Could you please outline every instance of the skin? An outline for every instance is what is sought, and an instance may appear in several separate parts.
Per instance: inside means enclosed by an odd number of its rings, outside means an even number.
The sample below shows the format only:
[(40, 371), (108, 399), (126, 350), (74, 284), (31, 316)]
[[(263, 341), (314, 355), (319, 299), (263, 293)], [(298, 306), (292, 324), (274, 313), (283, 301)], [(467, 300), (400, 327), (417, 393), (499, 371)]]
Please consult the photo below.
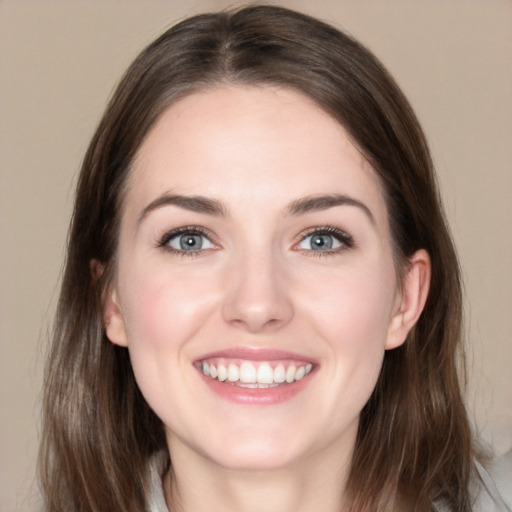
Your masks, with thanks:
[[(396, 278), (386, 206), (377, 176), (338, 123), (301, 94), (281, 88), (227, 86), (189, 95), (168, 108), (151, 130), (140, 149), (130, 175), (122, 213), (116, 275), (105, 310), (106, 333), (113, 343), (128, 347), (136, 379), (146, 399), (165, 425), (174, 469), (165, 482), (166, 499), (175, 509), (190, 511), (222, 510), (341, 511), (344, 486), (361, 410), (374, 389), (385, 351), (401, 345), (421, 312), (428, 291), (429, 259), (423, 250), (413, 255), (400, 293)], [(206, 353), (235, 347), (279, 349), (301, 354), (316, 363), (306, 385), (296, 396), (275, 405), (235, 404), (212, 392), (193, 363)], [(206, 231), (202, 250), (191, 255), (160, 246), (163, 235), (183, 226), (199, 226)], [(164, 194), (208, 197), (222, 203), (224, 215), (199, 212), (174, 204), (157, 203)], [(292, 214), (289, 206), (299, 199), (329, 194), (345, 195), (365, 206), (347, 204)], [(352, 243), (337, 242), (331, 251), (312, 250), (310, 230), (328, 225), (350, 235)], [(176, 237), (170, 244), (180, 247)]]

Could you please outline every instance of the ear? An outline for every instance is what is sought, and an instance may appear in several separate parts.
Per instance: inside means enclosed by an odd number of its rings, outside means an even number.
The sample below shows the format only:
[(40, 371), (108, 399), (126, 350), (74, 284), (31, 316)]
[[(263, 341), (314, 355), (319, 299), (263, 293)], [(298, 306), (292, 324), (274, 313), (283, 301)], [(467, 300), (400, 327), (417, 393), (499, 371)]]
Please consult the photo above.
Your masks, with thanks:
[(428, 295), (430, 285), (431, 269), (431, 264), (429, 255), (425, 250), (421, 249), (410, 258), (404, 279), (401, 292), (397, 298), (393, 315), (390, 322), (385, 350), (388, 350), (396, 348), (404, 343), (409, 332), (413, 328), (421, 314), (425, 305)]
[[(106, 296), (103, 309), (103, 320), (107, 336), (112, 343), (122, 346), (127, 346), (124, 322), (118, 300), (117, 293), (113, 286), (111, 286)], [(104, 272), (105, 266), (102, 262), (96, 259), (91, 259), (89, 263), (91, 277), (94, 284), (96, 284)]]
[(103, 263), (96, 259), (91, 259), (89, 263), (89, 266), (92, 280), (93, 284), (96, 284), (98, 280), (99, 280), (103, 273), (105, 268)]
[(105, 301), (103, 319), (104, 321), (106, 334), (111, 342), (117, 345), (127, 347), (127, 338), (124, 320), (119, 303), (117, 292), (113, 286), (112, 286), (107, 295)]

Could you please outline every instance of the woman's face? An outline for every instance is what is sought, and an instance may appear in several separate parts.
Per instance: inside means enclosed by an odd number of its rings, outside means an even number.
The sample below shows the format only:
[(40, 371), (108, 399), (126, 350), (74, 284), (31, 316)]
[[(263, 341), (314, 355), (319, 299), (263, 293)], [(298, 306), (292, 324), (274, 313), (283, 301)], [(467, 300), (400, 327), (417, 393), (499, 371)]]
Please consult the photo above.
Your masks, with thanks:
[(348, 455), (353, 447), (360, 412), (373, 391), (385, 350), (401, 344), (406, 334), (399, 319), (403, 302), (397, 289), (385, 200), (377, 176), (349, 139), (343, 127), (298, 92), (270, 87), (232, 87), (191, 94), (166, 110), (147, 137), (137, 155), (129, 180), (122, 213), (116, 277), (105, 313), (108, 337), (115, 343), (128, 347), (137, 383), (149, 404), (165, 424), (171, 454), (190, 453), (226, 468), (276, 469), (337, 449)]

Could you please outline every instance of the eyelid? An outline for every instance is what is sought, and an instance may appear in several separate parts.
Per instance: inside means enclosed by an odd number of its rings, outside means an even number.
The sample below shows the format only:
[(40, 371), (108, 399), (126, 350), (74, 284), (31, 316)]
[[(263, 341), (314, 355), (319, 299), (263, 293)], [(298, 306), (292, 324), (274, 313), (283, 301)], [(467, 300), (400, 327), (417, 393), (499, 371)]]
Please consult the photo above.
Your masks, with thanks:
[(212, 248), (202, 249), (187, 251), (182, 250), (171, 247), (169, 243), (172, 239), (180, 235), (187, 234), (193, 234), (203, 236), (209, 240), (215, 247), (213, 250), (219, 246), (215, 239), (213, 233), (201, 226), (193, 225), (186, 226), (183, 226), (165, 231), (164, 234), (157, 238), (156, 246), (165, 250), (177, 254), (188, 256), (198, 255), (201, 252), (212, 250)]
[[(299, 240), (294, 244), (293, 248), (299, 251), (303, 251), (309, 255), (321, 256), (324, 255), (332, 255), (353, 248), (355, 244), (353, 236), (346, 231), (331, 225), (325, 225), (321, 226), (315, 226), (306, 230), (299, 235)], [(329, 235), (334, 237), (342, 244), (338, 247), (333, 249), (322, 251), (316, 251), (312, 249), (304, 249), (299, 247), (299, 244), (303, 242), (307, 238), (315, 234), (324, 235)]]
[[(332, 255), (353, 248), (355, 244), (353, 237), (346, 231), (331, 225), (322, 225), (309, 228), (302, 232), (298, 237), (298, 241), (294, 243), (292, 249), (317, 256)], [(194, 234), (203, 236), (209, 240), (215, 247), (213, 250), (220, 248), (215, 236), (211, 231), (201, 226), (195, 225), (187, 225), (165, 231), (157, 240), (157, 247), (176, 254), (192, 256), (197, 255), (200, 253), (212, 250), (212, 248), (202, 249), (187, 251), (174, 248), (169, 245), (170, 240), (182, 234)], [(322, 251), (316, 251), (312, 249), (303, 249), (298, 246), (307, 238), (315, 234), (324, 235), (329, 235), (335, 237), (341, 245), (333, 249)]]

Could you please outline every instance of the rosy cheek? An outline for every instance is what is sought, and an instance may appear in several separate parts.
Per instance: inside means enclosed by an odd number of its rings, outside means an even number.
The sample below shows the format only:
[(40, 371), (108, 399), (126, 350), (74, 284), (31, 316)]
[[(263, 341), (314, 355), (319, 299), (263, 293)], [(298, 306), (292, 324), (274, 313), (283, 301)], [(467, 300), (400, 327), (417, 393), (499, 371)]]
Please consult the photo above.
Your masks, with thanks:
[(348, 385), (359, 390), (363, 401), (367, 399), (372, 390), (381, 366), (388, 326), (391, 297), (389, 283), (381, 283), (374, 279), (372, 272), (360, 272), (332, 281), (324, 289), (322, 294), (316, 293), (310, 303), (317, 304), (317, 316), (316, 325), (320, 326), (321, 334), (325, 339), (329, 340), (332, 360), (336, 362), (333, 379), (340, 379), (341, 389)]
[(388, 313), (390, 296), (387, 286), (376, 285), (376, 281), (370, 273), (366, 274), (361, 273), (344, 276), (338, 280), (332, 279), (323, 295), (323, 300), (318, 293), (316, 299), (321, 301), (326, 310), (326, 314), (330, 316), (330, 321), (336, 323), (337, 317), (344, 325), (349, 325), (355, 330), (366, 329), (369, 325), (382, 320)]
[(206, 280), (193, 279), (188, 276), (181, 276), (175, 272), (171, 278), (169, 272), (164, 269), (151, 272), (140, 272), (141, 277), (136, 278), (131, 281), (132, 291), (130, 298), (129, 310), (125, 316), (128, 320), (128, 337), (132, 344), (142, 345), (158, 351), (163, 350), (175, 349), (192, 337), (194, 331), (204, 323), (204, 319), (211, 302), (208, 297), (212, 295), (206, 292)]
[(159, 381), (159, 375), (163, 374), (168, 376), (173, 374), (173, 368), (178, 362), (178, 358), (173, 357), (179, 354), (181, 342), (184, 338), (183, 325), (182, 307), (178, 297), (168, 285), (147, 272), (142, 279), (137, 276), (128, 281), (133, 292), (127, 294), (129, 303), (124, 305), (129, 352), (136, 379), (143, 393), (151, 403), (155, 398), (162, 395), (162, 390), (154, 384)]
[(161, 345), (168, 345), (172, 340), (168, 337), (176, 312), (173, 311), (166, 299), (165, 290), (147, 290), (141, 293), (135, 306), (136, 312), (134, 313), (138, 319), (138, 327), (140, 331), (140, 342), (157, 347)]

